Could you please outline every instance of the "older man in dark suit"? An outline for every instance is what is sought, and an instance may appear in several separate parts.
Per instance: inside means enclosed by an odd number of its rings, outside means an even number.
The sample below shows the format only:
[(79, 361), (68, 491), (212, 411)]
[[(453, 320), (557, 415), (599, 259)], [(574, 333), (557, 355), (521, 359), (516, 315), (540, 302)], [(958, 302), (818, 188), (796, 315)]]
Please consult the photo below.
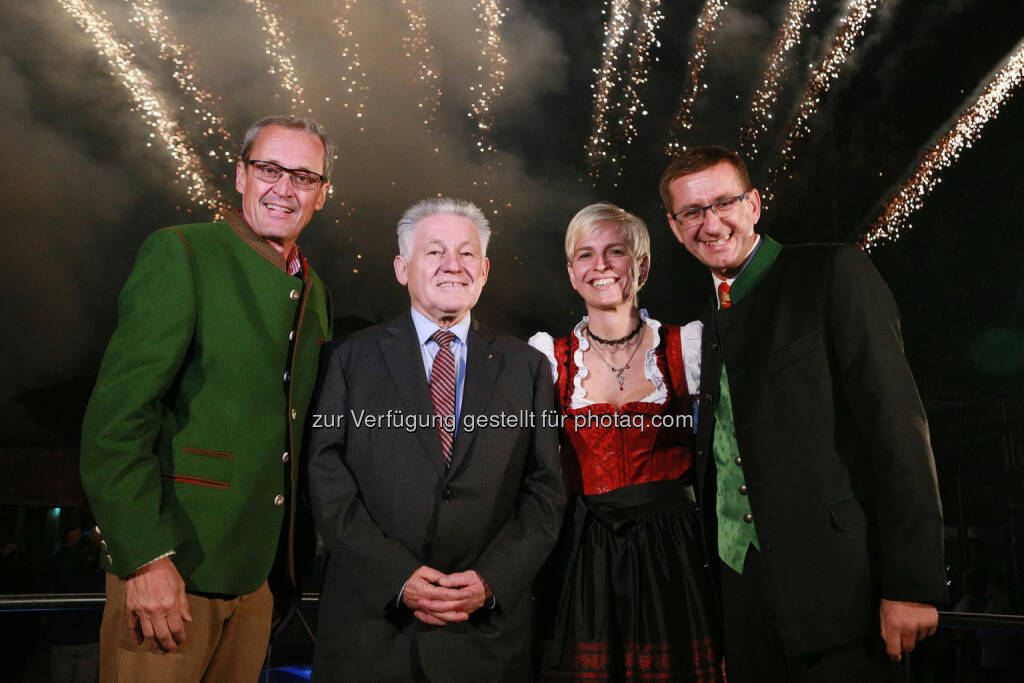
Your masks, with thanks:
[(942, 546), (942, 517), (925, 415), (903, 352), (895, 300), (867, 258), (851, 245), (808, 245), (785, 247), (754, 230), (762, 204), (738, 155), (720, 147), (693, 147), (671, 163), (662, 176), (661, 191), (672, 231), (691, 254), (710, 269), (714, 284), (703, 320), (701, 395), (697, 445), (697, 489), (711, 547), (717, 549), (725, 631), (726, 666), (730, 683), (785, 681), (876, 681), (894, 674), (883, 653), (895, 660), (936, 629), (936, 603), (946, 600)]
[(541, 413), (552, 409), (553, 400), (548, 361), (523, 342), (480, 325), (470, 314), (488, 277), (487, 220), (473, 204), (449, 199), (424, 200), (407, 210), (398, 224), (399, 255), (394, 262), (397, 280), (408, 288), (412, 309), (390, 323), (364, 330), (329, 350), (312, 418), (309, 473), (315, 518), (329, 552), (314, 661), (315, 681), (526, 681), (529, 673), (532, 610), (531, 583), (555, 543), (562, 517), (564, 493), (558, 465), (556, 431), (542, 426)]

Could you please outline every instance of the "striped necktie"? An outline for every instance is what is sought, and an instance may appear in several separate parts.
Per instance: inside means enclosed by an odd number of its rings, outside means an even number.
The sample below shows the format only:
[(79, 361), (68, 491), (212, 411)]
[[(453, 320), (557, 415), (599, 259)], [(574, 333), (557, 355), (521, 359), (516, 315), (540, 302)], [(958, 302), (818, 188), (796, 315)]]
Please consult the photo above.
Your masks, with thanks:
[(446, 468), (451, 465), (452, 449), (454, 429), (448, 430), (446, 426), (454, 426), (456, 375), (454, 355), (452, 349), (452, 344), (456, 337), (451, 331), (438, 330), (429, 338), (439, 345), (439, 349), (434, 358), (431, 370), (430, 385), (430, 392), (435, 414), (438, 420), (438, 432)]

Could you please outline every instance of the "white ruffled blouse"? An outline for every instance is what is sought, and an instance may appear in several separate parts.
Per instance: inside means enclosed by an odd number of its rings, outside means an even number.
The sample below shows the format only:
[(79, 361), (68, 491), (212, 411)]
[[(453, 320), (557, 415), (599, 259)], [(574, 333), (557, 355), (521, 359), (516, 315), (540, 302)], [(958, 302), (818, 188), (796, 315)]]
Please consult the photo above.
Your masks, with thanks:
[[(656, 388), (640, 401), (661, 404), (667, 402), (668, 394), (664, 378), (657, 364), (656, 350), (660, 343), (660, 322), (651, 318), (645, 308), (639, 311), (642, 320), (652, 329), (652, 346), (646, 350), (644, 358), (644, 375)], [(692, 395), (698, 393), (700, 374), (702, 322), (692, 321), (681, 328), (681, 342), (688, 392)], [(590, 374), (583, 361), (583, 353), (590, 348), (590, 341), (584, 331), (588, 323), (589, 318), (585, 315), (572, 331), (579, 342), (573, 358), (578, 371), (573, 379), (574, 389), (571, 401), (571, 408), (579, 409), (596, 403), (588, 398), (582, 382)], [(538, 332), (528, 340), (529, 345), (544, 353), (551, 365), (553, 382), (557, 382), (557, 366), (554, 351), (554, 338), (546, 332)]]

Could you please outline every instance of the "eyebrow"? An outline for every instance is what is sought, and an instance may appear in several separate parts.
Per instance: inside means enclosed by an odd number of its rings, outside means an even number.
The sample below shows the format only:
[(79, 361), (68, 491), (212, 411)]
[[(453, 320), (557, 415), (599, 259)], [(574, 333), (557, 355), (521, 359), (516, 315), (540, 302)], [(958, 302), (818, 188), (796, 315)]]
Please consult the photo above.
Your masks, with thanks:
[(321, 172), (313, 171), (307, 168), (301, 166), (296, 168), (290, 168), (285, 165), (274, 159), (261, 159), (261, 161), (272, 163), (284, 169), (287, 169), (293, 171), (298, 171), (315, 174), (321, 177), (325, 175)]
[[(455, 246), (455, 250), (461, 250), (468, 247), (476, 251), (476, 247), (473, 246), (471, 240), (467, 240)], [(424, 247), (437, 246), (443, 248), (448, 248), (441, 240), (436, 239), (432, 239)]]
[[(615, 247), (626, 248), (627, 246), (625, 242), (616, 242), (605, 245), (604, 250)], [(574, 249), (574, 254), (584, 250), (593, 250), (597, 248), (589, 245), (584, 245)]]

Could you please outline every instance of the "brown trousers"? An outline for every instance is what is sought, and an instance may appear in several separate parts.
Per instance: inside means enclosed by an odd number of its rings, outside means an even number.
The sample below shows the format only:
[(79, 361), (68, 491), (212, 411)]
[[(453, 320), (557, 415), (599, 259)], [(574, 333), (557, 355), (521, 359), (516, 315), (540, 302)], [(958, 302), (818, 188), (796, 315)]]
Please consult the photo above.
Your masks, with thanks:
[(190, 594), (186, 595), (193, 621), (185, 624), (186, 641), (174, 652), (164, 652), (151, 640), (138, 644), (128, 628), (129, 618), (126, 608), (124, 582), (108, 573), (106, 587), (106, 601), (101, 630), (100, 679), (103, 683), (189, 683), (193, 682), (226, 683), (257, 681), (267, 649), (271, 627), (273, 598), (266, 582), (253, 592), (233, 599), (212, 599)]

